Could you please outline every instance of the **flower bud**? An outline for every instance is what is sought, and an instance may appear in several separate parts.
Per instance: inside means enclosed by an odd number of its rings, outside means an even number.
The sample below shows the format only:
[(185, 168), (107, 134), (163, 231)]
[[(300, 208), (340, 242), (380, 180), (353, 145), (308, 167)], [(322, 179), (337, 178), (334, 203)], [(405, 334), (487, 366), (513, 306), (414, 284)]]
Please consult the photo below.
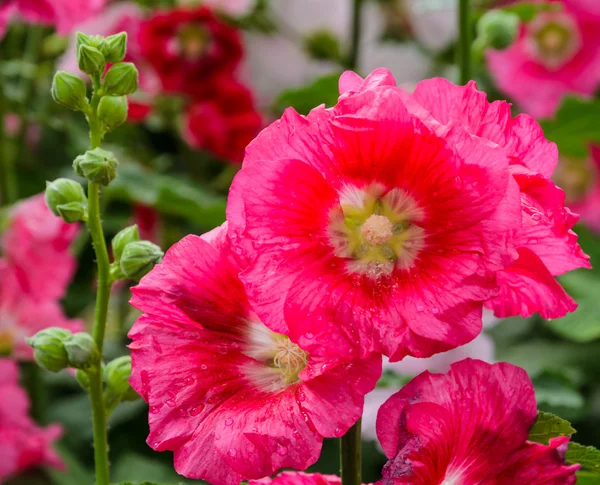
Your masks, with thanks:
[(99, 363), (100, 361), (100, 353), (96, 344), (92, 336), (84, 332), (78, 332), (64, 342), (64, 348), (68, 357), (69, 365), (77, 369), (87, 369)]
[(125, 62), (119, 62), (121, 63), (114, 64), (108, 71), (104, 79), (103, 86), (103, 90), (106, 94), (116, 96), (123, 96), (133, 93), (137, 90), (138, 82), (138, 71), (133, 63)]
[(148, 241), (134, 241), (126, 245), (124, 249), (119, 263), (121, 271), (125, 277), (135, 280), (138, 280), (150, 271), (155, 265), (161, 261), (163, 254), (162, 250), (156, 245)]
[(54, 181), (46, 183), (45, 199), (48, 206), (54, 215), (62, 217), (68, 223), (85, 220), (87, 215), (87, 199), (80, 184), (72, 179), (60, 178)]
[(131, 387), (129, 381), (132, 370), (132, 366), (131, 357), (127, 355), (115, 359), (107, 364), (104, 370), (104, 377), (108, 391), (119, 398), (121, 400), (130, 401), (137, 400), (139, 397)]
[(77, 157), (73, 163), (73, 167), (76, 173), (91, 182), (107, 185), (116, 177), (116, 171), (119, 163), (111, 152), (98, 148), (92, 150), (89, 150), (84, 154)]
[(105, 42), (105, 37), (98, 35), (87, 35), (81, 32), (76, 32), (76, 52), (78, 52), (80, 47), (84, 45), (98, 49), (102, 52), (104, 48), (103, 46)]
[(86, 91), (86, 86), (83, 80), (73, 74), (63, 71), (57, 71), (52, 81), (51, 93), (54, 101), (72, 110), (79, 111), (84, 110), (87, 104)]
[(120, 261), (123, 251), (126, 245), (132, 242), (140, 240), (139, 230), (137, 225), (132, 225), (122, 230), (113, 237), (112, 242), (112, 246), (113, 254), (115, 261)]
[(127, 98), (124, 96), (103, 96), (99, 103), (97, 112), (98, 118), (106, 132), (113, 130), (120, 125), (125, 122), (127, 118), (128, 108)]
[(304, 48), (313, 59), (322, 60), (337, 60), (341, 59), (341, 50), (339, 42), (333, 33), (324, 30), (320, 30), (313, 33), (304, 39)]
[(69, 361), (64, 342), (72, 337), (72, 333), (65, 329), (57, 327), (51, 327), (40, 331), (26, 340), (34, 350), (34, 359), (39, 366), (53, 372), (57, 372), (69, 367)]
[(491, 47), (495, 49), (505, 49), (512, 45), (516, 38), (519, 30), (520, 22), (519, 16), (513, 13), (500, 10), (490, 10), (481, 17), (477, 25), (478, 38), (481, 38), (487, 47)]
[(106, 63), (104, 56), (97, 48), (86, 45), (81, 45), (77, 52), (77, 61), (80, 70), (88, 74), (94, 74), (101, 73), (104, 71)]
[(112, 35), (105, 38), (101, 50), (107, 62), (114, 63), (121, 61), (125, 57), (127, 45), (127, 32), (122, 32), (117, 34)]
[(77, 381), (83, 390), (89, 392), (90, 386), (90, 382), (89, 375), (85, 371), (81, 369), (77, 369), (75, 375), (75, 377)]

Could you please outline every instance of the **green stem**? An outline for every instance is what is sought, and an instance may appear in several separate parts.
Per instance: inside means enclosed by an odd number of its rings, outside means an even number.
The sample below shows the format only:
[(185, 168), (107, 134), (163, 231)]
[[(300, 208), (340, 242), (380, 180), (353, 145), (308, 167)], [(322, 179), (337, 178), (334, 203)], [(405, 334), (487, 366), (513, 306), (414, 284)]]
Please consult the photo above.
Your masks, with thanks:
[(2, 182), (0, 188), (2, 199), (2, 203), (5, 205), (11, 204), (18, 199), (18, 183), (15, 168), (15, 158), (12, 153), (10, 141), (6, 135), (5, 120), (7, 101), (5, 97), (2, 82), (0, 82), (0, 168), (1, 172), (0, 177)]
[(459, 0), (459, 54), (460, 84), (465, 84), (471, 80), (471, 57), (472, 35), (470, 4), (470, 0)]
[(102, 373), (99, 368), (89, 373), (90, 383), (90, 395), (92, 411), (94, 443), (94, 452), (96, 480), (95, 485), (109, 485), (109, 471), (108, 448), (107, 423), (106, 411), (104, 406), (103, 391)]
[(361, 456), (362, 447), (361, 434), (361, 419), (359, 419), (340, 440), (340, 462), (342, 485), (361, 485), (362, 481), (361, 472), (361, 467), (362, 463)]
[(351, 29), (351, 44), (346, 66), (348, 69), (355, 70), (358, 66), (360, 46), (361, 30), (361, 16), (363, 0), (353, 0), (353, 9)]
[[(88, 182), (88, 219), (87, 224), (91, 236), (96, 258), (98, 277), (96, 303), (92, 335), (102, 355), (111, 285), (109, 257), (101, 221), (100, 184)], [(109, 485), (108, 445), (105, 404), (104, 406), (102, 375), (99, 368), (89, 373), (90, 381), (90, 396), (92, 408), (96, 478), (96, 485)], [(96, 112), (100, 97), (98, 93), (100, 89), (100, 75), (95, 75), (94, 80), (94, 91), (88, 116), (90, 131), (91, 149), (99, 147), (102, 140), (102, 131), (97, 119)]]

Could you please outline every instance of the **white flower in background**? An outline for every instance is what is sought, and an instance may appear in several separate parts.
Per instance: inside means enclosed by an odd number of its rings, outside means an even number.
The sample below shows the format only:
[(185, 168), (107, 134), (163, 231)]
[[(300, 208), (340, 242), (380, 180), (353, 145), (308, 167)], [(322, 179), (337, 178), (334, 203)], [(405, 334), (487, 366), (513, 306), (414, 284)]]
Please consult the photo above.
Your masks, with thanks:
[[(427, 370), (436, 373), (444, 373), (448, 371), (452, 363), (468, 358), (479, 359), (492, 364), (495, 356), (495, 347), (492, 338), (484, 333), (482, 333), (471, 342), (458, 348), (423, 359), (408, 357), (399, 362), (391, 363), (384, 356), (383, 365), (383, 371), (391, 371), (398, 375), (409, 379)], [(372, 440), (377, 440), (376, 431), (376, 423), (377, 413), (381, 405), (390, 397), (398, 391), (398, 387), (379, 387), (365, 396), (365, 401), (362, 422), (362, 432), (365, 439)], [(483, 324), (485, 329), (491, 327), (500, 321), (490, 311), (484, 310)]]
[(256, 0), (178, 0), (178, 5), (194, 7), (204, 5), (232, 16), (241, 16), (250, 12), (256, 3)]
[[(350, 44), (352, 16), (352, 0), (271, 0), (270, 5), (271, 16), (278, 29), (277, 33), (271, 35), (258, 32), (245, 33), (246, 59), (243, 76), (254, 89), (260, 105), (267, 106), (285, 89), (302, 86), (321, 76), (342, 71), (342, 67), (334, 61), (316, 59), (310, 55), (306, 46), (307, 40), (316, 35), (325, 35), (338, 41), (342, 55), (346, 55)], [(388, 67), (399, 82), (416, 82), (426, 76), (430, 63), (428, 58), (422, 54), (417, 46), (398, 42), (381, 42), (380, 38), (385, 28), (385, 19), (378, 4), (370, 1), (364, 4), (362, 11), (362, 28), (358, 72), (367, 73), (378, 67)]]

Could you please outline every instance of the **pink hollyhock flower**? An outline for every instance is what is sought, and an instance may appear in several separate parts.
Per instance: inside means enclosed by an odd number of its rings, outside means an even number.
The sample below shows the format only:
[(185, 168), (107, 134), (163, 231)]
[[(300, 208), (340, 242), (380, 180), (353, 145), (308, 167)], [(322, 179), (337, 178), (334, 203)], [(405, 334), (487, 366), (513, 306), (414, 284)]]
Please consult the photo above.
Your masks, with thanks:
[(495, 272), (511, 261), (506, 243), (508, 230), (520, 219), (519, 195), (510, 178), (508, 156), (502, 148), (472, 134), (456, 122), (452, 127), (428, 126), (411, 111), (414, 102), (398, 87), (388, 70), (376, 70), (363, 81), (353, 73), (342, 76), (339, 83), (343, 94), (334, 109), (316, 108), (305, 118), (289, 108), (281, 119), (266, 129), (248, 146), (242, 170), (237, 174), (230, 192), (228, 218), (235, 247), (253, 263), (240, 275), (255, 311), (273, 330), (285, 320), (291, 339), (309, 351), (340, 355), (365, 355), (372, 351), (382, 352), (395, 361), (408, 355), (426, 357), (467, 343), (480, 333), (483, 302), (498, 295)]
[(263, 121), (260, 113), (256, 110), (251, 93), (246, 87), (231, 78), (220, 78), (213, 83), (213, 88), (209, 90), (200, 98), (195, 99), (185, 113), (183, 121), (183, 138), (191, 146), (197, 149), (205, 149), (221, 159), (241, 163), (245, 148), (258, 133), (263, 126)]
[(272, 478), (268, 477), (260, 480), (249, 480), (249, 485), (340, 485), (341, 481), (340, 477), (333, 475), (326, 475), (317, 473), (309, 474), (301, 472), (282, 472), (282, 473)]
[(33, 360), (33, 350), (27, 343), (25, 339), (32, 336), (39, 331), (47, 327), (56, 326), (68, 329), (74, 332), (81, 331), (83, 327), (82, 321), (67, 318), (64, 314), (59, 303), (55, 300), (51, 299), (38, 300), (23, 289), (19, 283), (15, 269), (7, 264), (6, 260), (0, 259), (0, 355), (9, 355), (20, 360)]
[(522, 26), (519, 39), (509, 49), (502, 51), (489, 51), (487, 57), (490, 71), (499, 88), (511, 97), (526, 111), (536, 117), (549, 117), (555, 112), (563, 96), (568, 93), (587, 95), (593, 95), (600, 85), (600, 10), (595, 0), (561, 0), (554, 3), (563, 7), (561, 11), (540, 13), (533, 21)]
[[(122, 32), (127, 32), (128, 36), (127, 54), (123, 61), (134, 63), (139, 73), (139, 80), (138, 91), (129, 97), (128, 121), (133, 122), (139, 122), (145, 120), (151, 112), (153, 98), (160, 93), (161, 89), (160, 81), (157, 75), (146, 59), (142, 56), (139, 36), (141, 25), (145, 17), (144, 12), (140, 6), (132, 2), (115, 3), (105, 9), (102, 13), (78, 25), (76, 30), (83, 32), (89, 35), (98, 35), (107, 36)], [(70, 37), (70, 45), (59, 63), (59, 69), (82, 74), (79, 70), (76, 58), (75, 35)]]
[(11, 212), (11, 220), (8, 228), (2, 237), (1, 246), (8, 264), (12, 267), (24, 293), (37, 300), (56, 300), (63, 296), (76, 268), (76, 260), (69, 248), (78, 233), (79, 224), (66, 224), (60, 217), (55, 217), (45, 203), (44, 194), (39, 194), (17, 204)]
[(0, 38), (3, 34), (2, 26), (7, 24), (9, 19), (15, 15), (22, 17), (26, 22), (44, 24), (54, 26), (59, 34), (67, 34), (72, 33), (76, 25), (98, 13), (106, 5), (106, 0), (5, 0), (0, 7)]
[(37, 466), (50, 466), (62, 469), (63, 465), (58, 455), (52, 448), (54, 442), (62, 433), (60, 426), (52, 425), (46, 428), (39, 428), (28, 416), (29, 401), (25, 392), (18, 384), (18, 369), (16, 363), (7, 359), (0, 359), (0, 458), (0, 483), (30, 468)]
[(283, 321), (274, 329), (267, 328), (251, 309), (238, 276), (243, 261), (230, 251), (225, 226), (201, 237), (188, 236), (171, 248), (163, 260), (133, 290), (132, 304), (144, 313), (130, 330), (133, 369), (131, 385), (150, 405), (148, 444), (157, 451), (172, 450), (175, 454), (175, 469), (184, 476), (205, 480), (215, 485), (237, 485), (241, 480), (263, 478), (284, 467), (305, 469), (319, 458), (323, 437), (342, 436), (362, 414), (363, 396), (373, 388), (381, 373), (381, 357), (374, 354), (363, 360), (340, 359), (312, 356), (282, 333)]
[(569, 442), (567, 437), (554, 438), (547, 446), (526, 440), (536, 417), (536, 402), (533, 385), (524, 370), (507, 363), (489, 364), (477, 360), (467, 359), (453, 365), (447, 374), (422, 373), (386, 402), (380, 409), (377, 421), (377, 435), (388, 460), (383, 470), (382, 485), (476, 484), (513, 485), (517, 484), (538, 485), (570, 485), (576, 482), (575, 473), (579, 465), (566, 466), (558, 447)]
[(546, 140), (539, 125), (528, 115), (511, 116), (510, 105), (502, 100), (489, 104), (484, 93), (477, 90), (473, 81), (466, 86), (456, 86), (444, 79), (432, 79), (419, 82), (411, 98), (412, 108), (431, 128), (440, 123), (449, 128), (459, 123), (471, 134), (495, 144), (504, 149), (510, 160), (511, 185), (517, 187), (520, 193), (521, 215), (515, 219), (511, 233), (511, 243), (515, 248), (514, 261), (504, 270), (497, 272), (497, 281), (500, 287), (500, 294), (487, 303), (499, 317), (518, 315), (525, 317), (537, 312), (545, 318), (558, 318), (575, 309), (577, 305), (553, 277), (578, 268), (590, 268), (589, 258), (577, 243), (577, 236), (571, 229), (579, 218), (565, 207), (565, 194), (550, 179), (557, 165), (558, 155), (556, 146)]

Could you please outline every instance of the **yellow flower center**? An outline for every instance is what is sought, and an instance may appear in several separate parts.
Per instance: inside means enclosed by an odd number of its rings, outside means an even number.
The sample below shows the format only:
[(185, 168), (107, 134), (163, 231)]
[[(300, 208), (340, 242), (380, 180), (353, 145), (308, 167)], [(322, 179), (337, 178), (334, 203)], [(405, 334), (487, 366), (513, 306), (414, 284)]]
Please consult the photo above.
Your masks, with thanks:
[(528, 45), (534, 56), (549, 69), (558, 69), (571, 60), (581, 47), (581, 41), (578, 28), (574, 20), (566, 15), (549, 13), (547, 14), (541, 14), (530, 24)]
[(207, 51), (209, 43), (209, 36), (203, 27), (193, 24), (187, 24), (180, 29), (178, 33), (178, 38), (177, 45), (180, 53), (187, 61), (195, 61), (201, 58)]
[(386, 216), (373, 214), (365, 221), (361, 228), (361, 235), (365, 241), (373, 245), (379, 245), (388, 241), (393, 235), (393, 226), (390, 220)]

